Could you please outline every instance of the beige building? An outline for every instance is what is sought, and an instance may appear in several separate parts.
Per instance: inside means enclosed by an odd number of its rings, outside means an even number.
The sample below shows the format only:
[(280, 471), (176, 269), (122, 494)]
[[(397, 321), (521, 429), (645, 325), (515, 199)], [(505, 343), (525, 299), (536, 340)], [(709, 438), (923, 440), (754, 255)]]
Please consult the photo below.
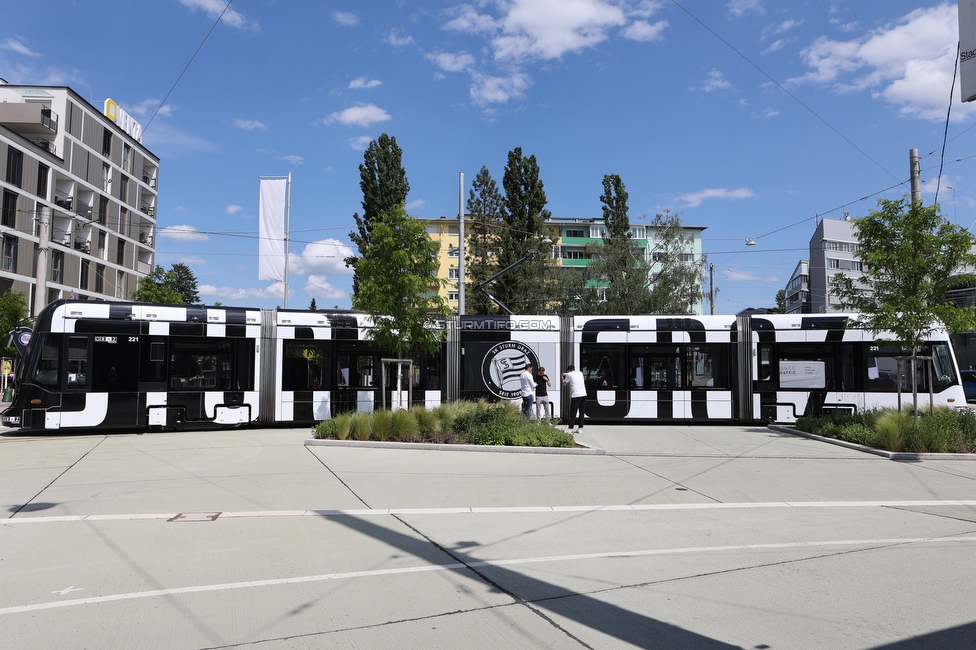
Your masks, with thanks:
[(109, 99), (100, 111), (68, 87), (13, 85), (0, 80), (0, 175), (2, 256), (0, 260), (0, 294), (12, 290), (26, 294), (32, 315), (53, 299), (73, 297), (84, 300), (127, 299), (153, 267), (159, 159), (141, 144), (141, 126)]

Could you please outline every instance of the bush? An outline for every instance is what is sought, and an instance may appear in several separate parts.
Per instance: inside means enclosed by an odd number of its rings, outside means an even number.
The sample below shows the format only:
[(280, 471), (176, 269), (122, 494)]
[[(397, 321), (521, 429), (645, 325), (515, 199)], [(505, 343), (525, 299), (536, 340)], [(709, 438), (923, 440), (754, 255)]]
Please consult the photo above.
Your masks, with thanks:
[(378, 441), (386, 441), (391, 439), (393, 431), (393, 415), (391, 411), (387, 410), (379, 410), (373, 413), (372, 422), (372, 437)]
[(335, 419), (331, 419), (329, 420), (325, 420), (317, 424), (314, 430), (315, 434), (314, 437), (318, 439), (337, 439), (337, 423)]
[(357, 412), (351, 415), (350, 430), (351, 435), (357, 440), (362, 441), (368, 440), (372, 433), (372, 414), (364, 412)]
[(800, 417), (796, 423), (797, 429), (816, 434), (892, 451), (906, 451), (918, 453), (943, 453), (947, 452), (970, 453), (976, 450), (976, 413), (969, 410), (954, 410), (947, 408), (939, 408), (933, 413), (923, 412), (917, 420), (908, 409), (900, 412), (896, 410), (871, 411), (855, 415), (844, 413), (825, 413), (823, 417)]
[(392, 425), (392, 439), (400, 441), (406, 440), (408, 441), (418, 439), (419, 427), (417, 421), (413, 413), (405, 410), (397, 410), (392, 413), (391, 423)]

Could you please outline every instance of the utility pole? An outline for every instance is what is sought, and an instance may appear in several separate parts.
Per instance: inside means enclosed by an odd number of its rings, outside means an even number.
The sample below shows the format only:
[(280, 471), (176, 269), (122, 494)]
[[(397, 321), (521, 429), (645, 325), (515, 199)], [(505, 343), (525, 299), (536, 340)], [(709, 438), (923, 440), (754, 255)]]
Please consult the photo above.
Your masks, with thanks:
[(464, 173), (460, 171), (459, 178), (459, 242), (458, 249), (459, 253), (458, 276), (458, 315), (465, 315), (465, 232), (464, 189)]
[(920, 162), (917, 148), (910, 149), (911, 193), (911, 199), (913, 204), (921, 201), (920, 176)]
[(47, 303), (48, 256), (51, 238), (50, 234), (52, 213), (51, 207), (39, 207), (37, 212), (38, 226), (38, 235), (39, 243), (36, 264), (37, 274), (34, 295), (33, 316), (37, 316)]
[(715, 302), (716, 294), (714, 278), (714, 263), (710, 263), (709, 266), (710, 290), (710, 314), (713, 315), (715, 314)]

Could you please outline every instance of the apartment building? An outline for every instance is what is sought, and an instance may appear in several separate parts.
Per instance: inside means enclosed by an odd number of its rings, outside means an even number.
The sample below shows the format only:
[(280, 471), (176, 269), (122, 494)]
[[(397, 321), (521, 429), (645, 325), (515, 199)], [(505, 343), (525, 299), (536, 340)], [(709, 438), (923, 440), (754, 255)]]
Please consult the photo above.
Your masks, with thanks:
[[(600, 244), (606, 231), (603, 219), (567, 218), (551, 218), (546, 223), (548, 230), (555, 234), (552, 255), (558, 265), (583, 269), (592, 262), (585, 253), (586, 246)], [(425, 226), (430, 237), (439, 244), (439, 279), (444, 280), (441, 293), (456, 310), (458, 305), (459, 287), (459, 225), (457, 218), (442, 217), (438, 219), (419, 219)], [(660, 253), (655, 250), (656, 238), (653, 227), (641, 224), (631, 226), (633, 244), (647, 263), (652, 266), (652, 275), (655, 271), (654, 265), (659, 264)], [(691, 263), (702, 260), (702, 232), (706, 228), (699, 226), (681, 226), (689, 243), (684, 255), (685, 261)], [(704, 314), (704, 301), (702, 298), (694, 307), (696, 314)]]
[(795, 314), (811, 313), (811, 302), (810, 283), (809, 260), (801, 260), (793, 272), (785, 288), (785, 295), (786, 313)]
[(823, 218), (817, 226), (809, 244), (809, 288), (811, 313), (823, 313), (841, 309), (837, 295), (833, 291), (831, 279), (839, 273), (850, 277), (856, 281), (862, 276), (862, 263), (856, 257), (859, 245), (852, 223), (849, 219), (831, 219)]
[(32, 315), (53, 299), (72, 297), (84, 300), (127, 299), (153, 267), (159, 159), (141, 144), (141, 126), (109, 98), (99, 111), (67, 86), (33, 86), (9, 84), (0, 79), (0, 175), (2, 256), (0, 260), (0, 294), (12, 290), (26, 294)]

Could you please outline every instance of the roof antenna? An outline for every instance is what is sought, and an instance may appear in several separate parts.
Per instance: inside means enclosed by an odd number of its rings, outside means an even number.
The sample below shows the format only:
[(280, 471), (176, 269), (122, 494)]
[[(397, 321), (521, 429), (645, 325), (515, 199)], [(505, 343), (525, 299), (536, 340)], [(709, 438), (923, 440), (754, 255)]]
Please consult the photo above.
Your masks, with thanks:
[(845, 205), (843, 208), (844, 217), (845, 221), (849, 221), (851, 220), (851, 216), (850, 215), (847, 211)]

